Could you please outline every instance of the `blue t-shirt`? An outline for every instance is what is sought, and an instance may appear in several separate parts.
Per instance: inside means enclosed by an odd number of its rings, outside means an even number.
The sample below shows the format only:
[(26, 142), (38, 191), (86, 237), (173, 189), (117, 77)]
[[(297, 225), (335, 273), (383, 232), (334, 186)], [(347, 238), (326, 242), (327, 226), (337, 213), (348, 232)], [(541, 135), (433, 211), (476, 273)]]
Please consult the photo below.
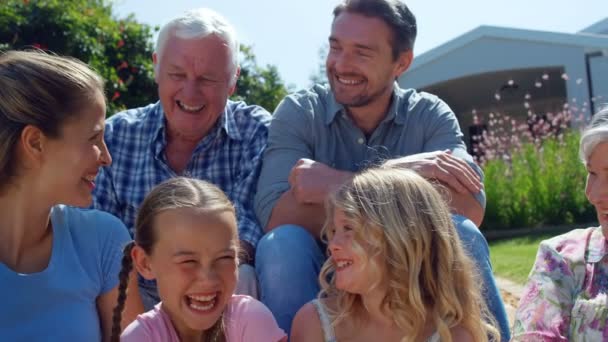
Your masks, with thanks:
[(130, 237), (123, 223), (112, 215), (99, 211), (58, 205), (51, 210), (51, 218), (53, 233), (52, 252), (48, 267), (39, 273), (23, 274), (17, 273), (0, 263), (0, 306), (0, 341), (101, 341), (101, 329), (95, 300), (118, 285), (118, 274), (120, 270), (123, 247), (130, 241)]

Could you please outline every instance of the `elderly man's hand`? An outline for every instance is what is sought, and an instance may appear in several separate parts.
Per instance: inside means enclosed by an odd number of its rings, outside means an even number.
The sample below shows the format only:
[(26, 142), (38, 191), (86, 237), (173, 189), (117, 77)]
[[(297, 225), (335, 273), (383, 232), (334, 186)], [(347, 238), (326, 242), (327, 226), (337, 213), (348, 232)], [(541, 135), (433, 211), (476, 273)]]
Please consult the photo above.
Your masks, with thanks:
[(477, 193), (484, 187), (478, 175), (467, 162), (460, 158), (453, 156), (450, 150), (423, 153), (386, 161), (383, 166), (388, 167), (406, 168), (415, 171), (426, 179), (436, 179), (449, 186), (455, 191), (459, 193)]
[(301, 204), (320, 204), (324, 203), (327, 194), (338, 187), (353, 175), (349, 172), (336, 170), (322, 163), (309, 159), (300, 159), (292, 169), (288, 179), (293, 194), (297, 202)]

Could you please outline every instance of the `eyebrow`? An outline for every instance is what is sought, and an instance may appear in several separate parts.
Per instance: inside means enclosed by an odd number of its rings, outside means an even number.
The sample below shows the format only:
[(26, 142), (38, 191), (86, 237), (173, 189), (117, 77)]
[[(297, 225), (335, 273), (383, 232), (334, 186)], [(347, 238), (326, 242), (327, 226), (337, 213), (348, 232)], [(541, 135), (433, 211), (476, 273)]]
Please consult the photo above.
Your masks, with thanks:
[[(359, 43), (355, 43), (354, 46), (359, 49), (362, 49), (374, 52), (377, 50), (377, 46), (372, 44), (373, 45), (367, 45)], [(338, 43), (339, 43), (338, 39), (332, 36), (329, 37), (329, 42)]]
[(170, 64), (168, 67), (172, 69), (175, 69), (181, 71), (183, 70), (183, 68), (179, 66), (174, 64)]
[[(183, 250), (179, 250), (174, 253), (173, 252), (173, 257), (185, 256), (189, 256), (198, 255), (199, 253), (193, 251)], [(233, 247), (230, 247), (225, 249), (217, 252), (214, 254), (220, 254), (228, 252), (237, 252), (237, 248)]]

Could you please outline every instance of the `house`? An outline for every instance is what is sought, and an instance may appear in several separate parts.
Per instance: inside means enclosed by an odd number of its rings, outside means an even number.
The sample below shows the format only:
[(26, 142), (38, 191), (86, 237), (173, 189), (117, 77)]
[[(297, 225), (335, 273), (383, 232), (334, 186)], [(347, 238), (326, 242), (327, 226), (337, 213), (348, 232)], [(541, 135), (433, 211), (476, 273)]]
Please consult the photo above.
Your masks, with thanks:
[(488, 26), (481, 26), (416, 57), (409, 70), (398, 79), (400, 85), (435, 94), (447, 102), (457, 115), (467, 143), (471, 145), (473, 135), (480, 129), (479, 122), (474, 122), (473, 116), (483, 117), (491, 113), (508, 113), (510, 117), (526, 121), (531, 113), (554, 113), (566, 109), (575, 114), (587, 118), (604, 103), (608, 103), (608, 17), (577, 33), (561, 33)]

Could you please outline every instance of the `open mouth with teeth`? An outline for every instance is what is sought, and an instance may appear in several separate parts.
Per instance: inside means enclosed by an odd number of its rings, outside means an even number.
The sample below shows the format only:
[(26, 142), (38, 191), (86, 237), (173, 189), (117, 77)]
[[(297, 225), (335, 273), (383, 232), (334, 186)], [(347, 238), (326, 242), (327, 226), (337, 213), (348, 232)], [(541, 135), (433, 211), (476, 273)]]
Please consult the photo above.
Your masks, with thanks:
[(600, 221), (608, 222), (608, 211), (598, 211), (598, 216), (600, 217)]
[(352, 260), (342, 259), (338, 259), (340, 260), (335, 260), (335, 263), (336, 271), (342, 271), (349, 267), (353, 264), (353, 262)]
[(188, 113), (197, 113), (201, 111), (205, 106), (206, 105), (190, 105), (186, 104), (179, 100), (177, 100), (176, 103), (179, 108), (183, 111), (187, 112)]
[(82, 178), (82, 179), (92, 190), (95, 186), (95, 185), (94, 181), (96, 177), (96, 175), (87, 175)]
[(348, 86), (356, 86), (364, 83), (364, 81), (363, 79), (355, 78), (351, 78), (336, 76), (336, 79), (340, 84)]
[(206, 313), (212, 311), (216, 307), (218, 300), (219, 292), (208, 294), (196, 294), (186, 295), (185, 298), (187, 304), (189, 308), (196, 312), (201, 313)]

